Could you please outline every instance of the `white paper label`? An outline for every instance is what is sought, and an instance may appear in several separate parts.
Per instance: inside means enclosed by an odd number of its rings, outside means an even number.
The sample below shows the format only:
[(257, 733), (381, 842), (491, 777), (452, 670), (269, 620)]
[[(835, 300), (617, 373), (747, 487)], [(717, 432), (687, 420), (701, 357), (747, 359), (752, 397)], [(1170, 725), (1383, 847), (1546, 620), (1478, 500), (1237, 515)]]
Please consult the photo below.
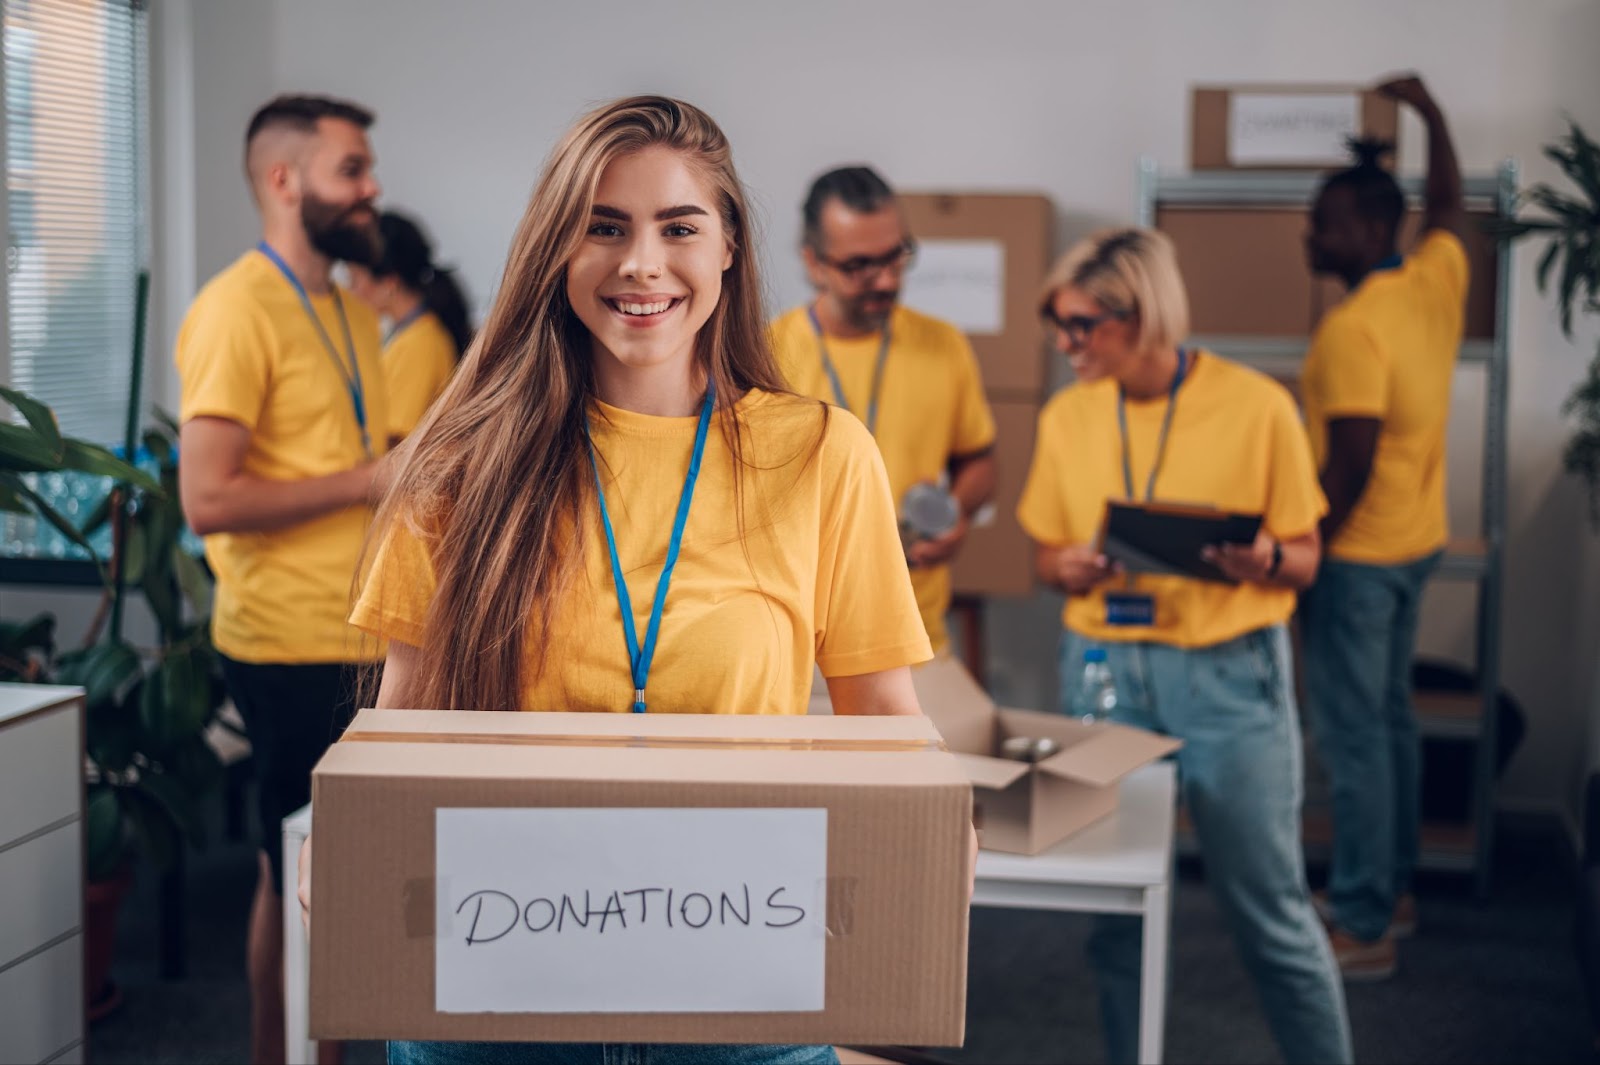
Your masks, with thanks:
[(936, 239), (919, 242), (916, 261), (904, 280), (902, 299), (907, 306), (950, 322), (969, 335), (1000, 335), (1004, 330), (1004, 248), (1001, 242), (993, 240)]
[(1239, 165), (1335, 165), (1349, 156), (1345, 139), (1360, 133), (1360, 97), (1358, 93), (1293, 94), (1235, 93), (1230, 96), (1228, 144), (1230, 162)]
[(827, 809), (507, 809), (443, 808), (436, 810), (437, 925), (435, 986), (437, 1011), (550, 1013), (816, 1011), (825, 1007)]

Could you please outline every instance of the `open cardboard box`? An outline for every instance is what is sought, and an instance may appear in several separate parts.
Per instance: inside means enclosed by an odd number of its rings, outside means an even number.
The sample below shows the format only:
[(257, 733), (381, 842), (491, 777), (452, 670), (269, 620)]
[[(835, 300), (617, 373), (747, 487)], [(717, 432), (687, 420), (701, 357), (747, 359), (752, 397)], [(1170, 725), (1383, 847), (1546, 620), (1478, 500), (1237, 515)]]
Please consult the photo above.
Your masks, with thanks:
[[(1065, 715), (998, 707), (954, 656), (944, 655), (911, 671), (923, 712), (934, 722), (974, 787), (974, 817), (983, 849), (1034, 855), (1115, 810), (1119, 783), (1128, 773), (1181, 747), (1181, 741), (1139, 729), (1111, 723), (1084, 724)], [(1047, 737), (1063, 745), (1060, 752), (1035, 764), (997, 757), (1004, 739), (1012, 736)]]
[(311, 930), (311, 1035), (316, 1038), (595, 1042), (798, 1043), (961, 1045), (964, 1030), (967, 939), (967, 844), (972, 788), (930, 721), (921, 718), (365, 710), (315, 768)]

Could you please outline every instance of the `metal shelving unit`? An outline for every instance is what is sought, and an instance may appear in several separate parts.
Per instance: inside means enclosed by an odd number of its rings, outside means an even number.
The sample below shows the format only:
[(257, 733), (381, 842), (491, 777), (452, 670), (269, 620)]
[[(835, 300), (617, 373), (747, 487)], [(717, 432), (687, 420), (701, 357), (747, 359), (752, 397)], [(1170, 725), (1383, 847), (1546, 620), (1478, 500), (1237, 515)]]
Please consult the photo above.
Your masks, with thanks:
[[(1414, 701), (1422, 736), (1475, 744), (1472, 814), (1469, 821), (1424, 823), (1420, 867), (1474, 873), (1479, 894), (1487, 894), (1492, 853), (1497, 733), (1497, 695), (1500, 685), (1500, 621), (1507, 494), (1507, 418), (1510, 254), (1503, 244), (1496, 259), (1494, 336), (1468, 339), (1462, 347), (1457, 371), (1485, 374), (1482, 461), (1480, 475), (1481, 520), (1476, 536), (1452, 538), (1434, 580), (1467, 582), (1476, 586), (1476, 668), (1478, 691), (1463, 693), (1418, 692)], [(1174, 175), (1160, 173), (1151, 159), (1139, 165), (1136, 216), (1140, 225), (1155, 226), (1160, 206), (1307, 208), (1323, 177), (1318, 172), (1214, 172)], [(1310, 337), (1192, 336), (1193, 343), (1270, 372), (1297, 369)], [(1463, 180), (1469, 209), (1511, 213), (1518, 177), (1517, 163), (1507, 159), (1493, 174), (1468, 176)], [(1302, 824), (1307, 856), (1324, 861), (1331, 849), (1331, 821), (1326, 808), (1308, 808)], [(1400, 180), (1411, 206), (1421, 206), (1422, 179)]]

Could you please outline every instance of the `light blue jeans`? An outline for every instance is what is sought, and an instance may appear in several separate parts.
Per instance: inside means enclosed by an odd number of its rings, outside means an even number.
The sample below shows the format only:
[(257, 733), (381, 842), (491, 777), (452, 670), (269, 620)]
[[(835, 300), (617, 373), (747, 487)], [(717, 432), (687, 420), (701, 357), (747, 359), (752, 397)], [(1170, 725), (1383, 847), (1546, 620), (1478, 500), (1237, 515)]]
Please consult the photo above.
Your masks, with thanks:
[(1300, 617), (1310, 717), (1321, 763), (1329, 776), (1335, 844), (1329, 879), (1329, 899), (1336, 925), (1359, 940), (1373, 941), (1384, 935), (1398, 896), (1410, 890), (1419, 848), (1421, 765), (1420, 742), (1411, 699), (1411, 670), (1423, 588), (1442, 556), (1438, 552), (1411, 563), (1386, 567), (1325, 559), (1314, 587), (1301, 598)]
[[(1117, 691), (1116, 721), (1183, 739), (1184, 745), (1176, 754), (1181, 789), (1204, 854), (1206, 874), (1263, 1003), (1266, 1018), (1285, 1060), (1294, 1063), (1348, 1063), (1353, 1056), (1342, 986), (1326, 936), (1310, 900), (1300, 839), (1302, 760), (1287, 631), (1279, 624), (1209, 648), (1187, 650), (1157, 643), (1093, 643), (1069, 631), (1061, 644), (1062, 709), (1080, 682), (1085, 648), (1104, 645)], [(1088, 951), (1098, 974), (1109, 1062), (1133, 1062), (1137, 1052), (1141, 926), (1137, 916), (1097, 916)]]
[(389, 1041), (387, 1048), (388, 1065), (838, 1065), (838, 1056), (832, 1046), (786, 1045), (630, 1044), (595, 1044)]

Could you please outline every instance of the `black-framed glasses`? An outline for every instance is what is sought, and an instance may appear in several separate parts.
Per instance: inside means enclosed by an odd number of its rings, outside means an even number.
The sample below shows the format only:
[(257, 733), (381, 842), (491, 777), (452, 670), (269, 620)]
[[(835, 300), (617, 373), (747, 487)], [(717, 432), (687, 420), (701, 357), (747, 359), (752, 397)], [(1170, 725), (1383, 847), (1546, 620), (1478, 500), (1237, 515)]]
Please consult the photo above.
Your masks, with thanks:
[(1051, 307), (1044, 307), (1040, 313), (1041, 319), (1047, 328), (1052, 328), (1063, 333), (1074, 347), (1083, 345), (1098, 327), (1107, 321), (1116, 320), (1124, 320), (1130, 317), (1131, 311), (1111, 310), (1095, 316), (1080, 315), (1058, 316)]
[(841, 261), (830, 259), (819, 252), (813, 251), (817, 260), (839, 272), (851, 281), (863, 281), (887, 269), (906, 270), (916, 258), (917, 245), (914, 239), (908, 238), (893, 250), (879, 256), (856, 256)]

